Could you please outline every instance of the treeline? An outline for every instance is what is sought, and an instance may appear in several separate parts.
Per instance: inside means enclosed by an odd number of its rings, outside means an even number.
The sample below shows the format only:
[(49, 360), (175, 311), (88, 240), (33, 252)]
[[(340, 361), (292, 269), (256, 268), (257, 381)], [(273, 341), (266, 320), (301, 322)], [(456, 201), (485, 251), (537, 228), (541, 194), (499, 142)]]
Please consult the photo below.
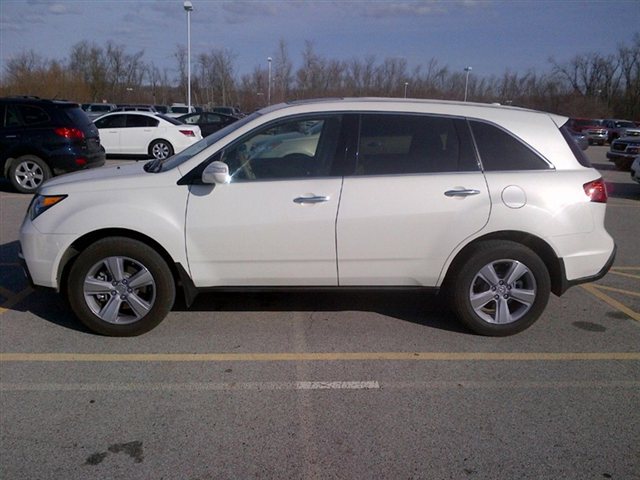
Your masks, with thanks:
[[(463, 71), (455, 71), (434, 58), (426, 64), (411, 68), (403, 58), (387, 58), (380, 60), (372, 56), (345, 61), (326, 58), (316, 50), (311, 42), (305, 42), (298, 68), (294, 67), (287, 44), (280, 41), (272, 58), (270, 92), (268, 64), (256, 66), (250, 74), (238, 75), (235, 68), (236, 55), (230, 49), (216, 49), (192, 57), (192, 102), (197, 105), (238, 105), (247, 112), (268, 104), (269, 96), (272, 104), (287, 100), (333, 96), (379, 96), (425, 98), (462, 100), (466, 89), (469, 101), (496, 102), (583, 117), (640, 119), (640, 33), (636, 33), (630, 44), (621, 45), (611, 54), (583, 53), (565, 61), (549, 58), (549, 72), (538, 73), (533, 70), (524, 73), (507, 71), (501, 76), (484, 76), (471, 72), (469, 76)], [(6, 64), (0, 84), (0, 95), (35, 95), (48, 98), (65, 98), (80, 102), (142, 103), (165, 104), (185, 102), (187, 87), (187, 49), (178, 45), (174, 54), (176, 68), (171, 76), (169, 70), (144, 61), (144, 51), (129, 53), (124, 47), (110, 42), (104, 47), (84, 41), (73, 46), (68, 58), (63, 60), (48, 59), (29, 51), (10, 59)]]

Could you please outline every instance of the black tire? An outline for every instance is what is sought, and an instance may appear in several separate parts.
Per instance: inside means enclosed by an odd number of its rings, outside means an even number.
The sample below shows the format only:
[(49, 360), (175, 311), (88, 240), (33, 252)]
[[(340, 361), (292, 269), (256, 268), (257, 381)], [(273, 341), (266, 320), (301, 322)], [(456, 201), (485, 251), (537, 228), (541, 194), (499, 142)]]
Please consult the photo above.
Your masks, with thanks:
[(175, 282), (167, 263), (156, 251), (141, 242), (123, 237), (109, 237), (96, 242), (80, 253), (69, 274), (67, 286), (67, 295), (72, 309), (82, 323), (94, 332), (109, 336), (137, 336), (154, 328), (162, 321), (172, 308), (175, 297)]
[(149, 149), (149, 154), (153, 159), (163, 160), (173, 155), (174, 151), (172, 145), (168, 142), (164, 140), (155, 140), (150, 144)]
[(18, 192), (31, 194), (35, 193), (41, 184), (52, 176), (51, 168), (40, 158), (34, 155), (23, 155), (12, 161), (9, 171), (9, 178), (12, 185)]
[(550, 277), (544, 262), (530, 249), (513, 241), (490, 240), (475, 245), (451, 276), (448, 286), (452, 309), (463, 323), (476, 333), (489, 336), (506, 336), (515, 334), (531, 326), (544, 311), (550, 295)]
[(633, 161), (630, 159), (616, 159), (614, 162), (617, 169), (623, 171), (630, 171), (631, 167)]

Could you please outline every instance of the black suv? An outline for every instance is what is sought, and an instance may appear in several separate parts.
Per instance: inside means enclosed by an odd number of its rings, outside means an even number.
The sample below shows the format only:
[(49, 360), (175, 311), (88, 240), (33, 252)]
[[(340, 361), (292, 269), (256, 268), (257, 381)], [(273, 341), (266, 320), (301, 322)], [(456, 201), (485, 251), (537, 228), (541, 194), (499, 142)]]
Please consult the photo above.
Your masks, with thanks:
[(103, 165), (105, 161), (105, 152), (100, 143), (98, 130), (78, 104), (64, 101), (47, 100), (34, 97), (0, 97), (0, 173), (9, 180), (15, 189), (23, 193), (34, 193), (43, 182), (54, 175)]

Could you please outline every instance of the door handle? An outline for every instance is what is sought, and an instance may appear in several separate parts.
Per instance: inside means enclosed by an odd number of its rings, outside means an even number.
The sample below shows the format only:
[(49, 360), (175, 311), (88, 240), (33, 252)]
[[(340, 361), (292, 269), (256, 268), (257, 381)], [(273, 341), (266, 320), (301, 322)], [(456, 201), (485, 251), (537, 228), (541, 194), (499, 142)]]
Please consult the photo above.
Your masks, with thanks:
[(453, 190), (449, 190), (445, 192), (444, 191), (445, 196), (450, 197), (464, 197), (481, 194), (479, 190), (471, 189), (457, 189)]
[(310, 196), (308, 197), (298, 197), (294, 199), (294, 203), (301, 204), (314, 204), (326, 202), (330, 200), (330, 196)]

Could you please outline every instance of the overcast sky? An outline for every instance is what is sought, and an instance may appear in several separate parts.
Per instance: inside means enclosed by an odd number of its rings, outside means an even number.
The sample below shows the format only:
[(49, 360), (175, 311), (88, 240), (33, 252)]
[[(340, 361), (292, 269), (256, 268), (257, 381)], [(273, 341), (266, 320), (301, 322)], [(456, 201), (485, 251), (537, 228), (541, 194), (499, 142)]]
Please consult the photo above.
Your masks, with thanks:
[[(239, 74), (249, 73), (258, 65), (267, 66), (267, 57), (275, 55), (280, 38), (285, 41), (295, 67), (299, 66), (306, 39), (313, 42), (316, 53), (330, 59), (348, 60), (373, 54), (379, 62), (388, 57), (405, 58), (410, 66), (426, 65), (431, 58), (455, 71), (470, 65), (478, 75), (502, 74), (506, 71), (525, 73), (530, 68), (542, 73), (549, 70), (549, 56), (565, 62), (580, 53), (597, 52), (605, 54), (614, 53), (620, 43), (630, 44), (634, 33), (640, 31), (640, 0), (576, 1), (492, 1), (464, 0), (454, 1), (238, 1), (192, 0), (192, 57), (215, 48), (227, 48), (236, 55), (236, 69)], [(170, 72), (173, 77), (177, 71), (174, 55), (178, 46), (187, 44), (187, 22), (182, 0), (0, 0), (0, 69), (11, 56), (31, 50), (48, 59), (67, 59), (73, 45), (86, 39), (103, 47), (109, 40), (126, 47), (128, 54), (144, 50), (144, 60)]]

